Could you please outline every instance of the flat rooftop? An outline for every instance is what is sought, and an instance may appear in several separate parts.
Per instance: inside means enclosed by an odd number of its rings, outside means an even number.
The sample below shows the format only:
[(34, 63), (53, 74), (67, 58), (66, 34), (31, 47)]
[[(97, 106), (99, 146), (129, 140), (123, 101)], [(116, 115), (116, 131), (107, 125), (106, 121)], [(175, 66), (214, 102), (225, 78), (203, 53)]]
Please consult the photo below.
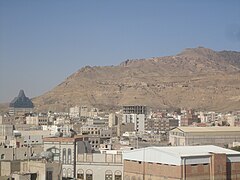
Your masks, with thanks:
[(183, 132), (239, 132), (240, 134), (240, 127), (236, 127), (220, 126), (215, 126), (211, 127), (178, 127), (172, 130), (172, 131), (177, 130), (179, 130)]
[(73, 137), (47, 137), (43, 138), (43, 142), (71, 142), (80, 141), (84, 141), (88, 140), (88, 136), (80, 135), (76, 135)]

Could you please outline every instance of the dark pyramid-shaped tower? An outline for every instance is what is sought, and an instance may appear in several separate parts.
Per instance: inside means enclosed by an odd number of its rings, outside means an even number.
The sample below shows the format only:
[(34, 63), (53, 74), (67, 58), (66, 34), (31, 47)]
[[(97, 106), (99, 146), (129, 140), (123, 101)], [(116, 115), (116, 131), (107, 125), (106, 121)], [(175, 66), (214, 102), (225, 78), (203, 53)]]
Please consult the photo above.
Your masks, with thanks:
[(25, 94), (23, 90), (20, 90), (18, 97), (15, 97), (11, 102), (9, 106), (9, 107), (18, 108), (33, 108), (34, 106), (32, 102), (29, 98), (25, 96)]

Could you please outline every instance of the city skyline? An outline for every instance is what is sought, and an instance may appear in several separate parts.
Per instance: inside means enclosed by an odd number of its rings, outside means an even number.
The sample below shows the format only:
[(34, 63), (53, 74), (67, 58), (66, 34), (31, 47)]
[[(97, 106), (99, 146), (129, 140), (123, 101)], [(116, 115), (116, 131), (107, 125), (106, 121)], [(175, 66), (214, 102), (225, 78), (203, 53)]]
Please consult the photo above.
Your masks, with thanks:
[(130, 1), (113, 2), (107, 1), (92, 1), (88, 2), (82, 1), (73, 1), (69, 2), (63, 1), (13, 1), (0, 1), (0, 59), (0, 81), (1, 85), (0, 102), (10, 102), (17, 94), (20, 89), (24, 89), (29, 98), (38, 96), (51, 89), (77, 70), (87, 65), (93, 66), (116, 65), (127, 59), (145, 58), (172, 55), (179, 53), (185, 48), (202, 46), (216, 50), (228, 50), (239, 51), (240, 47), (240, 26), (239, 22), (240, 12), (240, 1), (208, 1), (194, 2), (185, 0), (180, 2), (176, 1)]

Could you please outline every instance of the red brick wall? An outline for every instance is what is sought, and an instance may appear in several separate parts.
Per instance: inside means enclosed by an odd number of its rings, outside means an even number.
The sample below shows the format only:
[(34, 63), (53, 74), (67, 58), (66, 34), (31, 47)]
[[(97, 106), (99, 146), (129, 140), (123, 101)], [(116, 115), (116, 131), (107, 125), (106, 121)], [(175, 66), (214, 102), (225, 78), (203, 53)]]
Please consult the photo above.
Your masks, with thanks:
[(211, 163), (209, 164), (185, 165), (187, 166), (176, 166), (163, 164), (153, 163), (146, 163), (135, 161), (124, 161), (124, 177), (129, 177), (125, 180), (131, 179), (132, 177), (143, 179), (143, 174), (145, 174), (145, 179), (157, 180), (161, 180), (166, 177), (172, 180), (177, 180), (186, 177), (187, 180), (194, 180), (199, 179), (210, 180), (240, 180), (240, 162), (234, 163), (227, 162), (226, 154), (213, 154), (211, 159)]
[(174, 166), (161, 164), (153, 163), (146, 163), (135, 161), (126, 161), (125, 159), (124, 164), (124, 173), (125, 177), (126, 175), (130, 177), (130, 180), (132, 176), (139, 177), (143, 177), (143, 174), (145, 174), (145, 177), (153, 177), (161, 179), (159, 178), (162, 177), (168, 177), (174, 179), (180, 179), (181, 177), (181, 166)]
[(226, 160), (227, 162), (226, 154), (212, 154), (211, 161), (211, 166), (210, 175), (212, 176), (212, 180), (226, 180), (227, 178), (227, 164)]

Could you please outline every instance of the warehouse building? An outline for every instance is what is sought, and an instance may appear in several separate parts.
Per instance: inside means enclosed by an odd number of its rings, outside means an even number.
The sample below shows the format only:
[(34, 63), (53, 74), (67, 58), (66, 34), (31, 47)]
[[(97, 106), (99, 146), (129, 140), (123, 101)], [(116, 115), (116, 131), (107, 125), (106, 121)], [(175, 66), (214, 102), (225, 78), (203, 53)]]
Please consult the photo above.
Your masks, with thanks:
[(124, 180), (136, 180), (140, 179), (151, 180), (195, 180), (197, 179), (214, 180), (220, 179), (225, 180), (229, 179), (234, 180), (240, 179), (240, 152), (235, 151), (211, 145), (204, 146), (188, 146), (166, 147), (151, 147), (129, 151), (123, 152), (124, 168)]
[(225, 126), (223, 127), (178, 127), (174, 129), (169, 132), (169, 143), (174, 146), (180, 146), (199, 145), (214, 145), (223, 147), (227, 146), (227, 145), (240, 140), (240, 127), (229, 127)]

